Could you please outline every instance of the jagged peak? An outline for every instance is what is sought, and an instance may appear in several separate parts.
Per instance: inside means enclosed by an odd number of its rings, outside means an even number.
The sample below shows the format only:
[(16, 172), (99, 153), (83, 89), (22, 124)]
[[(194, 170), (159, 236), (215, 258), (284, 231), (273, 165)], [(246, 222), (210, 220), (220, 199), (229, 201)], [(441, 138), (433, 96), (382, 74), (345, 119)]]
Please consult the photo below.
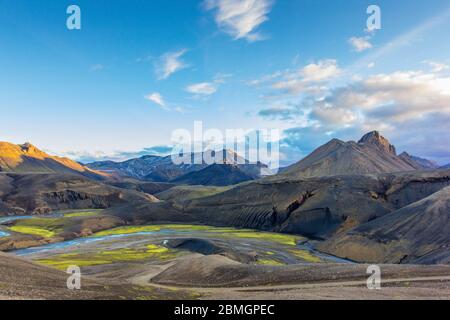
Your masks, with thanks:
[(380, 149), (392, 154), (396, 155), (396, 151), (395, 147), (391, 144), (390, 144), (389, 140), (382, 136), (379, 131), (373, 131), (364, 135), (358, 142), (358, 144), (370, 145), (375, 146)]

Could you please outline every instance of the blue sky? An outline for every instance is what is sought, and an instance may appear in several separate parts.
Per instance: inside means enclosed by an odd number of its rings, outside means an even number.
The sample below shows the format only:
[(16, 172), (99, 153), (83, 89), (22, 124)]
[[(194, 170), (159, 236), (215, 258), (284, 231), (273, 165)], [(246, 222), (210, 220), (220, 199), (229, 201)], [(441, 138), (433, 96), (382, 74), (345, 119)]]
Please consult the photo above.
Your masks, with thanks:
[[(18, 143), (29, 141), (43, 149), (83, 160), (107, 157), (119, 158), (152, 151), (151, 147), (170, 145), (171, 132), (178, 128), (193, 129), (194, 120), (202, 120), (205, 128), (232, 129), (280, 128), (284, 132), (282, 141), (283, 163), (294, 162), (334, 136), (346, 140), (359, 138), (366, 131), (379, 130), (401, 149), (444, 163), (450, 162), (450, 150), (445, 142), (450, 136), (450, 5), (447, 0), (413, 1), (315, 0), (150, 0), (107, 1), (103, 0), (48, 1), (32, 0), (0, 0), (0, 111), (1, 115), (0, 140)], [(382, 29), (371, 33), (366, 31), (367, 8), (371, 3), (381, 7)], [(66, 9), (71, 3), (81, 7), (82, 30), (66, 29)]]

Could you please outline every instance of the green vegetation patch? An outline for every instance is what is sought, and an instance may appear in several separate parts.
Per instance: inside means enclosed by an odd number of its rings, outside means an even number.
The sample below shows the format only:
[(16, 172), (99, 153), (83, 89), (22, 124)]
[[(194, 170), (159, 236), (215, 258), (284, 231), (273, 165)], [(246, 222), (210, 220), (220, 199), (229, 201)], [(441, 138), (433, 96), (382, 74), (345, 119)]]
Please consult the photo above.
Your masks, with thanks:
[(57, 234), (53, 231), (42, 228), (29, 226), (13, 226), (9, 228), (9, 229), (14, 232), (39, 236), (45, 238), (52, 238)]
[(305, 240), (302, 237), (293, 235), (265, 232), (255, 231), (257, 230), (216, 227), (201, 225), (166, 224), (164, 225), (131, 226), (129, 226), (116, 228), (99, 232), (93, 236), (104, 236), (126, 234), (130, 234), (142, 232), (158, 232), (162, 230), (172, 230), (184, 232), (201, 231), (208, 233), (212, 233), (216, 236), (218, 235), (222, 237), (233, 238), (255, 239), (273, 242), (285, 245), (294, 246), (301, 240)]
[(86, 217), (91, 217), (100, 214), (102, 210), (91, 210), (87, 211), (77, 211), (64, 213), (63, 217), (40, 217), (38, 216), (27, 219), (21, 219), (15, 221), (13, 226), (8, 229), (14, 232), (33, 235), (40, 236), (44, 238), (52, 238), (63, 232), (69, 228), (75, 223), (73, 218)]
[(64, 218), (42, 218), (34, 217), (30, 219), (17, 220), (14, 225), (9, 228), (12, 231), (20, 233), (40, 236), (46, 238), (51, 238), (62, 232), (67, 225), (67, 221), (64, 220)]
[(82, 217), (89, 217), (96, 216), (100, 214), (101, 210), (96, 210), (98, 211), (85, 211), (77, 212), (65, 213), (64, 216), (65, 218)]
[(303, 238), (299, 236), (283, 234), (265, 232), (251, 231), (235, 231), (224, 234), (223, 236), (240, 238), (255, 239), (273, 242), (280, 244), (286, 245), (293, 246), (297, 245), (298, 241), (303, 240)]
[(277, 260), (264, 258), (261, 258), (256, 261), (256, 264), (260, 265), (264, 265), (281, 266), (286, 264), (282, 262)]
[(314, 255), (310, 252), (308, 250), (292, 249), (293, 250), (289, 250), (289, 252), (298, 258), (299, 258), (307, 262), (314, 263), (319, 263), (323, 262), (320, 258)]
[(138, 261), (150, 259), (167, 260), (177, 257), (177, 252), (162, 246), (151, 244), (141, 249), (131, 249), (125, 248), (92, 253), (78, 253), (62, 254), (56, 255), (50, 258), (35, 260), (39, 263), (66, 271), (69, 266), (74, 265), (81, 267), (83, 267), (110, 264), (118, 262), (125, 262)]

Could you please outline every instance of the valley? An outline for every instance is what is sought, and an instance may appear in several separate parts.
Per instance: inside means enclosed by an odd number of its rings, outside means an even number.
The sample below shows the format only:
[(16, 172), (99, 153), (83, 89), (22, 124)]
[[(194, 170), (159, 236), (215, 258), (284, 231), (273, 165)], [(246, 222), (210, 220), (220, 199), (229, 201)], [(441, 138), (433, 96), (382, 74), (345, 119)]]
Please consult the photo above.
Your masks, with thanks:
[[(357, 142), (341, 142), (334, 140), (316, 150), (308, 157), (275, 175), (267, 175), (263, 165), (225, 163), (192, 167), (179, 167), (176, 175), (163, 179), (148, 178), (149, 172), (175, 172), (172, 163), (165, 170), (164, 159), (144, 158), (122, 164), (78, 165), (77, 170), (59, 169), (60, 160), (47, 155), (31, 145), (7, 146), (16, 153), (3, 155), (0, 176), (0, 249), (0, 298), (51, 298), (54, 283), (62, 299), (288, 299), (333, 298), (337, 299), (450, 298), (450, 292), (450, 192), (450, 169), (436, 167), (432, 162), (404, 153), (397, 157), (396, 148), (377, 132), (371, 132)], [(71, 265), (79, 266), (89, 291), (76, 293), (64, 292), (64, 271)], [(374, 292), (366, 289), (367, 264), (381, 265), (384, 290)], [(17, 268), (26, 274), (34, 296), (29, 295), (22, 282), (13, 280), (21, 275), (1, 271)], [(41, 284), (42, 273), (50, 277), (49, 286)], [(24, 171), (23, 163), (36, 166), (36, 170)], [(131, 169), (135, 162), (140, 170)]]

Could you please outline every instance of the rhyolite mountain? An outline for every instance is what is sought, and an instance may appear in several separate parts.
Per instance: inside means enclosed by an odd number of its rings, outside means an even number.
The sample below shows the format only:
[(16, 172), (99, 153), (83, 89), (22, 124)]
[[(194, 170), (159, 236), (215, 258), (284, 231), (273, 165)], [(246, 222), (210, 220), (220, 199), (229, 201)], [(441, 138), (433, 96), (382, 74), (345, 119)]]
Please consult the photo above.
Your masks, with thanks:
[(40, 150), (32, 144), (28, 143), (18, 145), (6, 142), (0, 142), (0, 172), (17, 173), (50, 173), (73, 174), (80, 175), (94, 179), (103, 179), (107, 177), (106, 173), (98, 172), (67, 158), (52, 156)]
[(223, 186), (234, 185), (243, 182), (252, 180), (255, 178), (242, 171), (237, 165), (227, 164), (213, 164), (199, 171), (194, 171), (173, 180), (171, 182), (178, 184), (196, 185), (213, 186)]
[[(206, 153), (191, 153), (186, 157), (191, 158), (191, 164), (174, 164), (170, 155), (165, 157), (150, 155), (128, 160), (123, 162), (117, 162), (109, 161), (97, 162), (86, 164), (89, 168), (105, 172), (147, 181), (162, 182), (170, 182), (189, 173), (206, 169), (210, 164), (205, 163), (203, 155)], [(261, 163), (252, 164), (247, 160), (243, 158), (236, 153), (230, 150), (222, 150), (222, 160), (218, 163), (225, 164), (236, 165), (242, 173), (255, 179), (271, 173), (267, 166)], [(194, 159), (202, 159), (198, 161), (194, 161)]]
[(327, 176), (371, 174), (395, 172), (411, 171), (424, 168), (418, 161), (410, 157), (405, 161), (406, 156), (398, 156), (395, 147), (377, 131), (373, 131), (363, 136), (358, 142), (350, 141), (346, 142), (336, 139), (331, 140), (331, 141), (315, 150), (309, 155), (299, 162), (283, 170), (280, 174), (282, 176), (305, 178)]

